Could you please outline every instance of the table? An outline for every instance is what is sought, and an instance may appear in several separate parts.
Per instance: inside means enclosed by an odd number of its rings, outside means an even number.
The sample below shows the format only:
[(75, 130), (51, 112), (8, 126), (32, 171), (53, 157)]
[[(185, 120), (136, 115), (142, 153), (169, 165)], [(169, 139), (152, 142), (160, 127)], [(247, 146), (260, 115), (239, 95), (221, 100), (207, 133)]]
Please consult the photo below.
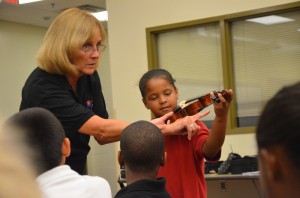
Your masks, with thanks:
[(259, 182), (259, 175), (255, 174), (255, 175), (230, 174), (228, 174), (220, 175), (216, 174), (206, 174), (205, 177), (206, 182), (207, 186), (207, 192), (208, 198), (262, 198), (264, 197)]

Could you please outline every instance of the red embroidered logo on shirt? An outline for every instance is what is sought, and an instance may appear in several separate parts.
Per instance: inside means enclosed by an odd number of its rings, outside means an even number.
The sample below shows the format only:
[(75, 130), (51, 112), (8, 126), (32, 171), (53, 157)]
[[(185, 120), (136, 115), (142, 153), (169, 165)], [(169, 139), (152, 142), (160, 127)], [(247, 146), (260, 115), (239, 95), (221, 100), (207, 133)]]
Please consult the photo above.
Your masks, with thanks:
[(87, 100), (86, 103), (87, 108), (92, 110), (93, 108), (93, 100)]

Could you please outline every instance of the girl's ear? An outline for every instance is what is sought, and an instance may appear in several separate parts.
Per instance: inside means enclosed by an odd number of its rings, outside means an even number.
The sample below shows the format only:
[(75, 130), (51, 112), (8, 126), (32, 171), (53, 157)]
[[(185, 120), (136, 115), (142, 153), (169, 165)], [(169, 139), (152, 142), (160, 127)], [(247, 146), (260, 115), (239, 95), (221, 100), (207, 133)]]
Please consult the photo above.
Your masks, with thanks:
[(148, 107), (144, 98), (142, 98), (142, 101), (144, 105), (148, 110), (150, 108)]
[(176, 98), (178, 101), (179, 96), (179, 92), (177, 87), (175, 87)]

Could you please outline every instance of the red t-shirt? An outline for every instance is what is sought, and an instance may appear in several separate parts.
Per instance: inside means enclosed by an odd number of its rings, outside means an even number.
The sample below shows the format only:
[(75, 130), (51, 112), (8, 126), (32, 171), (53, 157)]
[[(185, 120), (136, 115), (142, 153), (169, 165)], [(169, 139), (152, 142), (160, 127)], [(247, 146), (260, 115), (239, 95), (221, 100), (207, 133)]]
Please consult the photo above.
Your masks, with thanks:
[[(206, 184), (204, 176), (204, 156), (202, 152), (202, 146), (210, 132), (203, 122), (199, 121), (195, 122), (202, 128), (192, 137), (191, 141), (187, 140), (187, 136), (165, 136), (165, 150), (167, 154), (167, 160), (165, 166), (160, 168), (157, 177), (166, 177), (166, 188), (172, 197), (173, 198), (206, 198), (207, 196)], [(217, 156), (212, 160), (215, 161), (219, 160), (221, 152), (219, 152)]]

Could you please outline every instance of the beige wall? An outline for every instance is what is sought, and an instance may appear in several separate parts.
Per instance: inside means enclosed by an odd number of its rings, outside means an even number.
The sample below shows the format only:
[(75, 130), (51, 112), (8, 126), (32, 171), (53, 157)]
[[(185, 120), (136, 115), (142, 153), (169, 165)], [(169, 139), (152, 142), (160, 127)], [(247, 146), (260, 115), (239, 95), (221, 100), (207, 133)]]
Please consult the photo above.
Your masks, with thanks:
[(35, 60), (35, 54), (42, 41), (42, 38), (45, 32), (45, 28), (19, 24), (11, 23), (0, 20), (0, 85), (1, 95), (0, 112), (0, 116), (4, 119), (18, 111), (21, 97), (21, 90), (25, 80), (31, 71), (36, 67)]

